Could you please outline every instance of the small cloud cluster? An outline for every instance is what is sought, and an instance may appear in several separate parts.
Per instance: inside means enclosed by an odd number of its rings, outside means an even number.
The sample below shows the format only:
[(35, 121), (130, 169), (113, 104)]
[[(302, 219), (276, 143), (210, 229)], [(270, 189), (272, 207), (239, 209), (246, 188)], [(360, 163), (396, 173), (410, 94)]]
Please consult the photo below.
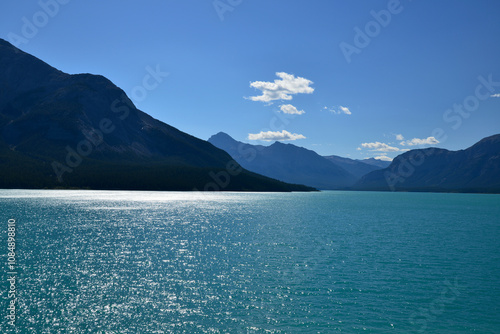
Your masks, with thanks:
[[(283, 72), (276, 72), (277, 79), (272, 82), (259, 81), (251, 82), (250, 86), (261, 91), (263, 93), (258, 96), (253, 96), (246, 98), (252, 101), (272, 103), (272, 101), (279, 100), (293, 100), (293, 95), (300, 94), (311, 94), (315, 91), (311, 86), (313, 82), (302, 77), (295, 77), (294, 75)], [(290, 140), (305, 139), (306, 137), (300, 134), (293, 134), (287, 131), (284, 130), (280, 131), (268, 131), (266, 132), (262, 131), (257, 134), (249, 134), (248, 136), (249, 140), (280, 141), (283, 140)], [(300, 110), (291, 104), (283, 104), (278, 107), (282, 113), (292, 115), (301, 115), (306, 112), (304, 110)]]
[(278, 131), (266, 131), (268, 132), (261, 131), (260, 133), (256, 134), (249, 134), (248, 137), (249, 140), (275, 141), (284, 141), (301, 139), (305, 139), (306, 137), (300, 134), (293, 134), (285, 130), (280, 131), (282, 132)]
[(427, 145), (435, 145), (441, 143), (434, 137), (429, 137), (424, 139), (414, 138), (411, 140), (404, 141), (400, 142), (400, 145), (403, 146), (408, 145), (408, 146)]
[[(380, 155), (373, 158), (380, 160), (387, 161), (391, 161), (393, 160), (385, 155), (389, 152), (405, 152), (411, 149), (397, 147), (390, 143), (391, 145), (386, 143), (378, 142), (372, 142), (370, 143), (362, 143), (360, 147), (357, 148), (358, 152), (362, 150), (362, 148), (368, 149), (373, 152), (385, 152)], [(435, 145), (441, 143), (434, 137), (429, 137), (422, 139), (418, 138), (414, 138), (410, 140), (404, 140), (404, 136), (401, 134), (396, 134), (395, 136), (398, 141), (400, 146), (408, 146), (431, 145)]]
[(500, 94), (493, 94), (495, 95), (491, 95), (491, 97), (496, 98), (500, 98)]
[(283, 113), (288, 114), (301, 115), (305, 113), (305, 111), (303, 110), (299, 110), (294, 106), (290, 104), (285, 104), (287, 105), (282, 105), (281, 104), (280, 109)]
[(374, 159), (382, 161), (386, 161), (390, 162), (394, 160), (393, 159), (387, 156), (383, 155), (379, 156), (374, 157)]
[(373, 142), (371, 143), (363, 143), (360, 145), (364, 148), (370, 149), (371, 151), (386, 152), (397, 152), (401, 150), (399, 148), (390, 146), (387, 144), (379, 142)]
[(309, 86), (314, 83), (310, 80), (300, 77), (295, 77), (294, 75), (283, 72), (277, 72), (276, 75), (282, 80), (274, 80), (274, 82), (256, 81), (250, 83), (250, 86), (261, 91), (263, 95), (249, 97), (250, 100), (255, 101), (270, 102), (276, 100), (292, 100), (292, 95), (299, 94), (312, 94), (315, 89)]
[[(308, 79), (283, 72), (276, 72), (275, 74), (280, 79), (275, 79), (274, 82), (262, 81), (255, 81), (250, 83), (250, 87), (254, 88), (261, 91), (261, 95), (246, 97), (251, 101), (268, 103), (268, 105), (277, 100), (288, 101), (292, 100), (294, 95), (299, 94), (312, 94), (315, 89), (310, 86), (314, 83)], [(268, 141), (291, 140), (303, 139), (307, 137), (300, 134), (293, 134), (284, 130), (280, 132), (278, 131), (262, 131), (257, 134), (249, 134), (248, 137), (251, 140), (263, 140)], [(292, 104), (281, 104), (278, 109), (283, 113), (290, 115), (301, 115), (305, 114), (305, 110), (300, 110)], [(350, 115), (352, 114), (349, 108), (344, 106), (339, 106), (328, 110), (335, 114), (341, 114)], [(325, 107), (326, 111), (329, 108)]]
[(342, 113), (343, 112), (345, 114), (350, 115), (352, 114), (350, 110), (346, 107), (341, 106), (339, 107)]
[(341, 114), (352, 115), (352, 113), (348, 107), (341, 106), (332, 108), (330, 110), (329, 108), (325, 106), (324, 109), (325, 110), (327, 110), (333, 113), (334, 114)]

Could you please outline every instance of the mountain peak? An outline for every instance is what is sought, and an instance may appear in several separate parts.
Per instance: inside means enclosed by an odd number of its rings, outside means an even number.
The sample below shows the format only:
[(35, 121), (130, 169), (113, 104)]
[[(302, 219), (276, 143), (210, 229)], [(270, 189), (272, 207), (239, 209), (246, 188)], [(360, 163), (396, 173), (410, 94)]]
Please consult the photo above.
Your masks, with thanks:
[(275, 141), (274, 143), (270, 145), (271, 147), (274, 146), (280, 146), (284, 147), (289, 145), (293, 146), (298, 147), (298, 146), (288, 143), (284, 143), (280, 141)]
[(222, 146), (227, 147), (225, 146), (235, 147), (239, 142), (234, 139), (229, 135), (228, 134), (223, 132), (219, 132), (208, 139), (208, 142), (212, 143), (214, 146), (218, 147)]
[(226, 133), (221, 131), (216, 134), (211, 136), (209, 140), (211, 139), (228, 140), (234, 140), (231, 136)]

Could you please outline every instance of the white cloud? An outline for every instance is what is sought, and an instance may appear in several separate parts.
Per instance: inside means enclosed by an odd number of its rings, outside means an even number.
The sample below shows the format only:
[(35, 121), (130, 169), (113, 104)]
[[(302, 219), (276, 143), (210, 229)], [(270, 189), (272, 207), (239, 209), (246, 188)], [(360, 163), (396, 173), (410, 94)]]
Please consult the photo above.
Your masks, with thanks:
[(374, 157), (374, 159), (384, 161), (391, 161), (389, 162), (393, 161), (393, 159), (387, 156), (383, 155), (379, 156)]
[(345, 114), (350, 115), (352, 114), (350, 110), (349, 109), (349, 108), (341, 106), (339, 106), (340, 110)]
[(299, 110), (294, 106), (290, 104), (285, 104), (287, 105), (281, 105), (280, 108), (281, 111), (286, 114), (292, 114), (301, 115), (305, 113), (305, 111), (303, 110)]
[(275, 100), (292, 100), (292, 95), (301, 93), (306, 94), (310, 94), (314, 92), (314, 88), (309, 86), (314, 83), (307, 79), (300, 77), (295, 77), (294, 75), (283, 72), (277, 72), (276, 75), (282, 80), (274, 80), (274, 82), (255, 81), (250, 83), (250, 86), (263, 92), (262, 95), (249, 97), (250, 100), (255, 101), (269, 102)]
[(249, 134), (248, 137), (249, 140), (253, 140), (274, 141), (281, 141), (290, 140), (305, 139), (306, 137), (300, 134), (293, 134), (285, 130), (280, 131), (282, 132), (276, 131), (277, 132), (269, 131), (265, 132), (261, 131), (260, 133), (256, 134)]
[(401, 134), (396, 134), (396, 140), (400, 141), (404, 140), (404, 136)]
[(330, 109), (329, 108), (325, 106), (323, 109), (326, 110), (328, 110), (334, 114), (341, 114), (352, 115), (352, 113), (348, 107), (341, 106), (335, 107), (334, 107)]
[(491, 95), (491, 97), (496, 98), (500, 98), (500, 94), (493, 94), (495, 95)]
[(371, 151), (386, 152), (396, 152), (400, 151), (400, 149), (396, 147), (392, 147), (384, 143), (379, 142), (375, 142), (373, 143), (363, 143), (360, 145), (364, 148), (367, 148), (373, 150)]
[(414, 138), (411, 140), (403, 141), (399, 144), (403, 146), (407, 145), (409, 146), (426, 145), (435, 145), (441, 143), (434, 137), (429, 137), (424, 139)]

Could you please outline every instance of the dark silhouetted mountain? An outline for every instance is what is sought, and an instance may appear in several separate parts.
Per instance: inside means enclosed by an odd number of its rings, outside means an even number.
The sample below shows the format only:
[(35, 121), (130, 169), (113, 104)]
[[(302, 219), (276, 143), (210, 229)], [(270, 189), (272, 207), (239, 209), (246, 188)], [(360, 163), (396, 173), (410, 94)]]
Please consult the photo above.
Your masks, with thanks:
[(500, 193), (500, 135), (495, 135), (482, 140), (468, 149), (457, 151), (450, 151), (443, 149), (433, 148), (413, 150), (396, 157), (388, 168), (372, 172), (364, 176), (353, 188), (359, 190), (429, 191), (450, 192), (483, 192)]
[(387, 168), (391, 163), (391, 161), (385, 161), (373, 158), (367, 158), (369, 159), (355, 160), (361, 162), (363, 162), (362, 163), (378, 167), (378, 169), (380, 169)]
[(349, 172), (353, 175), (358, 179), (372, 171), (387, 167), (388, 165), (384, 167), (381, 167), (371, 164), (364, 163), (363, 159), (360, 161), (333, 155), (331, 156), (324, 156), (324, 158), (341, 167)]
[(243, 143), (235, 140), (228, 135), (222, 132), (210, 137), (209, 142), (227, 152), (242, 166), (251, 171), (286, 182), (303, 184), (320, 189), (341, 189), (351, 185), (355, 182), (356, 177), (348, 172), (344, 169), (330, 162), (313, 151), (290, 144), (285, 144), (277, 142), (269, 146), (253, 145)]
[(226, 152), (216, 148), (211, 144), (182, 132), (138, 110), (124, 92), (103, 76), (87, 74), (70, 75), (53, 68), (42, 61), (19, 50), (4, 40), (0, 40), (0, 188), (62, 188), (180, 190), (206, 189), (213, 190), (284, 191), (311, 189), (307, 187), (287, 184), (240, 169)]

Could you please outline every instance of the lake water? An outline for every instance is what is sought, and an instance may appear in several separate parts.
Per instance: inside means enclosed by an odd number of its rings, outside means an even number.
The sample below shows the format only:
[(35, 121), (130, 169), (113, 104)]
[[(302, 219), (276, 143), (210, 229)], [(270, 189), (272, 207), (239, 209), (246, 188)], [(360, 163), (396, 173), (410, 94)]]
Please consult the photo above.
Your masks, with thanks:
[[(0, 333), (347, 333), (470, 333), (500, 333), (500, 195), (350, 192), (292, 193), (214, 193), (0, 190), (2, 277)], [(7, 323), (8, 303), (7, 232), (9, 219), (16, 219), (16, 295), (15, 328)]]

